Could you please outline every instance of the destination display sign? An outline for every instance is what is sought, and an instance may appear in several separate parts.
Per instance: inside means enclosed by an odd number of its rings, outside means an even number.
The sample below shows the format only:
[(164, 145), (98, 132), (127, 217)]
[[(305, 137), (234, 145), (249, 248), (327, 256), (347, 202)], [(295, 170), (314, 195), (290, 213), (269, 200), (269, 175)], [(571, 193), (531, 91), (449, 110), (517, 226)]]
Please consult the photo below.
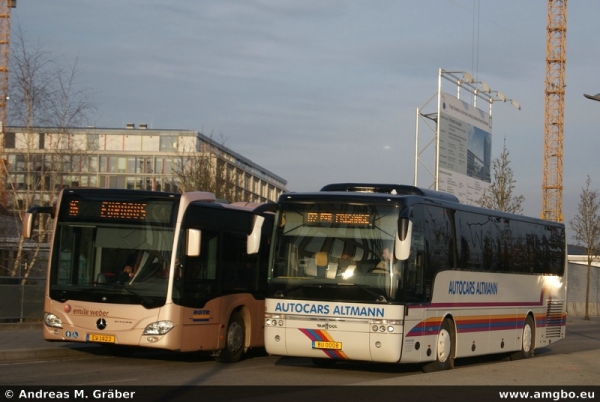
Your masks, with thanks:
[(63, 219), (70, 221), (82, 221), (91, 222), (110, 221), (129, 222), (169, 223), (172, 218), (172, 212), (175, 200), (150, 200), (146, 199), (138, 201), (130, 200), (119, 201), (115, 200), (87, 199), (78, 197), (67, 200), (63, 202), (62, 215)]
[(373, 214), (357, 213), (335, 212), (324, 212), (304, 212), (304, 224), (309, 226), (332, 225), (339, 224), (351, 226), (368, 226), (373, 224)]

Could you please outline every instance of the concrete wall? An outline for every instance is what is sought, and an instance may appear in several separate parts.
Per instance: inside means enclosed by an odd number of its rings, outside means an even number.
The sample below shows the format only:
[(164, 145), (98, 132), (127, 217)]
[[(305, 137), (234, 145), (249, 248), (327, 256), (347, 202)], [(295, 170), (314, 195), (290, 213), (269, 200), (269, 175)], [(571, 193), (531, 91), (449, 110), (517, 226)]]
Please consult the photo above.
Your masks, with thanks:
[[(588, 267), (587, 263), (582, 256), (569, 256), (568, 272), (567, 311), (569, 315), (580, 316), (585, 316), (585, 311), (587, 276)], [(599, 263), (595, 262), (592, 265), (590, 275), (590, 283), (588, 305), (588, 316), (600, 316), (600, 270)]]

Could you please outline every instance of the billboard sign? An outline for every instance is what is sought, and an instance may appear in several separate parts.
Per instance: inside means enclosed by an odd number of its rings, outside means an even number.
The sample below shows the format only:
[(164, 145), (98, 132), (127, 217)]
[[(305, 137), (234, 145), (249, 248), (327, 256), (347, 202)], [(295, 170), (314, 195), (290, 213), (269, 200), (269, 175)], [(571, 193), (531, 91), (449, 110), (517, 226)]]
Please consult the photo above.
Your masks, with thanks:
[(439, 91), (440, 103), (438, 120), (439, 140), (439, 159), (438, 186), (439, 190), (454, 194), (462, 203), (473, 204), (480, 199), (485, 190), (489, 188), (491, 181), (491, 163), (492, 125), (491, 116), (482, 110), (446, 93)]

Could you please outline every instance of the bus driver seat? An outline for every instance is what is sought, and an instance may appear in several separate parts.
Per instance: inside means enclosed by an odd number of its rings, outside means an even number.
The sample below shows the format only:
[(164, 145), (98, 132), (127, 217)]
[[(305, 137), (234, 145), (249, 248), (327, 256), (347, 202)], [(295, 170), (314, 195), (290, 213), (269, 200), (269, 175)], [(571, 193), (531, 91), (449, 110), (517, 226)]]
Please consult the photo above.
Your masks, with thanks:
[(315, 266), (316, 264), (317, 270), (317, 277), (320, 278), (326, 278), (327, 274), (328, 266), (328, 256), (326, 252), (322, 251), (321, 252), (317, 252), (314, 256)]

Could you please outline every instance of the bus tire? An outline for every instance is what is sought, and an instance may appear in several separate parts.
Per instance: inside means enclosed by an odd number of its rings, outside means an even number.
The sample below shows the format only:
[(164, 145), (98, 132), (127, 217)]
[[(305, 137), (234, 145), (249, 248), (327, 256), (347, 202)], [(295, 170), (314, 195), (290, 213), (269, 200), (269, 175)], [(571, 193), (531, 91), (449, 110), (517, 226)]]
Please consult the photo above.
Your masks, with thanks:
[(535, 328), (534, 321), (530, 315), (528, 315), (525, 321), (521, 335), (521, 349), (510, 356), (511, 360), (518, 360), (532, 357), (534, 353), (535, 333)]
[(454, 368), (455, 342), (455, 333), (453, 323), (451, 319), (447, 318), (443, 320), (436, 342), (435, 361), (428, 363), (423, 366), (423, 371), (427, 373), (432, 372), (448, 370)]
[(327, 358), (312, 358), (312, 361), (315, 366), (321, 368), (332, 368), (336, 365), (337, 361), (338, 360)]
[(245, 339), (245, 325), (242, 316), (237, 312), (233, 312), (230, 318), (227, 329), (225, 339), (225, 346), (216, 357), (216, 361), (223, 363), (234, 363), (239, 361), (244, 351)]

